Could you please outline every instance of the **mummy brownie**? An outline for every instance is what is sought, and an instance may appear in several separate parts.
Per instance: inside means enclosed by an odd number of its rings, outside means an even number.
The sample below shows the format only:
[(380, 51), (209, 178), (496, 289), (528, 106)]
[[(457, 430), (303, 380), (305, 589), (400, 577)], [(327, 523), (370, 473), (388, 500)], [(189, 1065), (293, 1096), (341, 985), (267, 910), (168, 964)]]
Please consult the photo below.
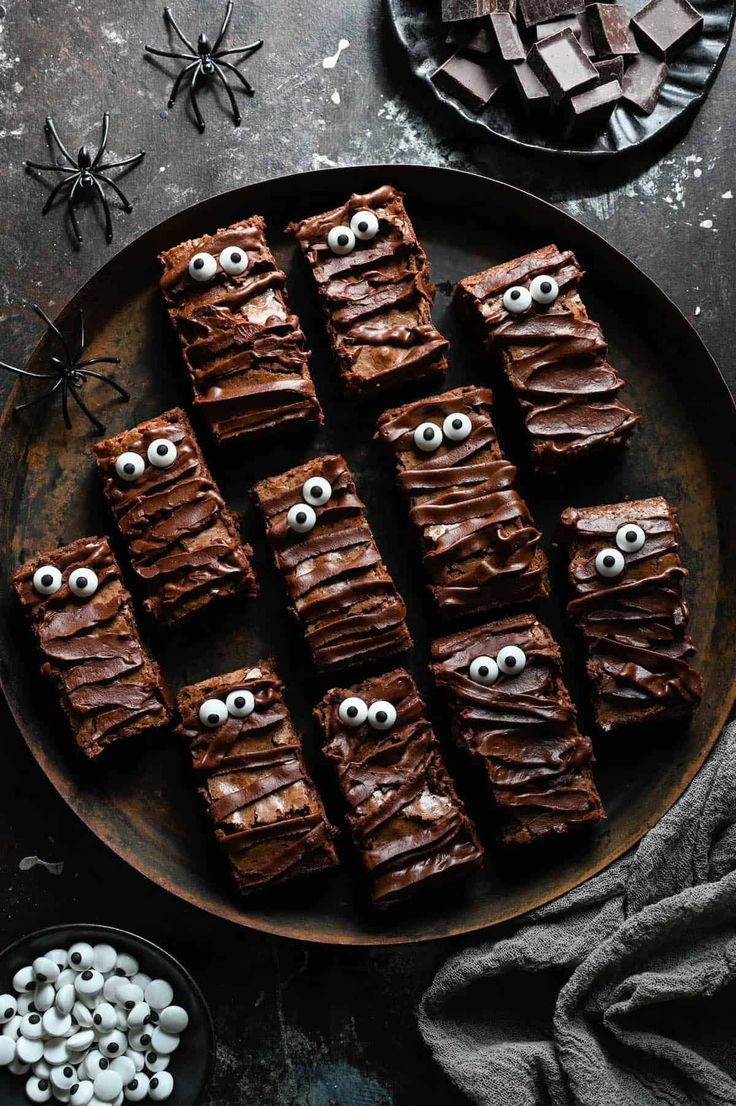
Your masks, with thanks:
[[(283, 686), (269, 660), (183, 688), (177, 698), (181, 722), (176, 731), (187, 743), (195, 769), (201, 781), (200, 789), (219, 843), (227, 857), (238, 889), (243, 893), (334, 867), (337, 861), (333, 843), (334, 833), (304, 762), (300, 741), (282, 697)], [(161, 1024), (165, 1032), (172, 1031), (165, 1021)]]
[(429, 280), (429, 265), (404, 206), (402, 195), (388, 185), (368, 194), (351, 196), (345, 205), (290, 225), (289, 230), (293, 232), (311, 268), (326, 322), (328, 337), (348, 396), (372, 396), (391, 387), (446, 372), (447, 342), (433, 325), (430, 313), (435, 291)]
[(349, 470), (342, 456), (322, 456), (290, 471), (257, 483), (251, 491), (265, 522), (267, 536), (288, 590), (291, 610), (300, 624), (316, 667), (322, 672), (404, 652), (412, 646), (405, 620), (406, 608), (382, 560)]
[(256, 584), (249, 558), (252, 550), (241, 541), (236, 517), (226, 505), (204, 459), (186, 415), (179, 409), (174, 409), (94, 446), (97, 463), (106, 496), (122, 536), (126, 540), (132, 567), (147, 597), (143, 606), (163, 624), (176, 623), (219, 597), (255, 594)]
[(589, 318), (577, 290), (584, 275), (573, 253), (549, 246), (461, 280), (455, 288), (455, 304), (461, 315), (473, 324), (492, 359), (502, 367), (521, 412), (537, 470), (548, 474), (557, 472), (564, 464), (627, 444), (638, 419), (617, 397), (624, 384), (607, 360), (607, 346), (600, 326)]
[(13, 577), (13, 586), (29, 620), (42, 657), (42, 672), (52, 680), (77, 745), (86, 758), (94, 759), (113, 743), (162, 727), (170, 720), (169, 696), (158, 666), (140, 637), (129, 593), (124, 586), (118, 565), (106, 538), (89, 537), (37, 556), (24, 564)]
[(379, 418), (377, 436), (388, 448), (395, 463), (399, 485), (408, 500), (410, 519), (420, 537), (425, 568), (436, 605), (445, 616), (486, 610), (530, 601), (548, 594), (547, 561), (538, 544), (541, 536), (534, 526), (527, 507), (513, 486), (516, 474), (514, 466), (503, 457), (490, 416), (491, 391), (468, 386), (391, 410)]
[(264, 220), (256, 215), (210, 235), (183, 243), (159, 255), (164, 271), (161, 280), (162, 293), (181, 344), (183, 357), (194, 392), (194, 403), (219, 443), (253, 437), (265, 431), (280, 430), (295, 424), (323, 421), (308, 368), (309, 355), (298, 317), (290, 311), (285, 298), (285, 276), (267, 246)]
[(482, 849), (444, 765), (440, 747), (425, 713), (425, 706), (409, 673), (400, 669), (349, 688), (331, 689), (314, 711), (324, 737), (323, 753), (334, 767), (345, 808), (345, 816), (375, 904), (382, 908), (405, 899), (423, 887), (476, 868), (482, 860)]
[(560, 537), (569, 555), (568, 578), (573, 594), (567, 611), (583, 637), (588, 655), (587, 666), (597, 723), (605, 732), (641, 722), (688, 717), (701, 699), (702, 681), (690, 663), (694, 650), (689, 633), (689, 613), (683, 597), (683, 583), (688, 574), (679, 557), (679, 529), (674, 511), (661, 496), (644, 500), (587, 508), (569, 508), (562, 513)]
[(501, 841), (506, 844), (527, 844), (562, 835), (577, 827), (599, 821), (604, 815), (591, 770), (593, 760), (591, 740), (579, 733), (573, 705), (563, 681), (560, 650), (545, 627), (533, 615), (525, 614), (440, 639), (432, 645), (432, 672), (437, 686), (447, 701), (453, 737), (484, 777)]

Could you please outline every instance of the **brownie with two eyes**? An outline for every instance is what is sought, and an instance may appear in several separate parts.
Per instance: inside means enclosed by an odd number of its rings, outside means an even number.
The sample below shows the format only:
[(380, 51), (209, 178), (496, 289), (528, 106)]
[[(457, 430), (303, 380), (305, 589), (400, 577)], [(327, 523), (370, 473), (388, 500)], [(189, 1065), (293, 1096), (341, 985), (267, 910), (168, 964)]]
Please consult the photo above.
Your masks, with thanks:
[(176, 698), (181, 721), (175, 732), (186, 741), (217, 842), (228, 859), (237, 888), (246, 893), (337, 866), (333, 841), (335, 835), (305, 764), (301, 743), (283, 699), (283, 685), (270, 659), (183, 688)]
[(695, 651), (689, 633), (689, 613), (682, 590), (688, 574), (680, 560), (677, 514), (662, 497), (653, 498), (586, 508), (568, 508), (562, 514), (559, 538), (569, 554), (568, 577), (573, 596), (568, 605), (568, 615), (582, 635), (587, 653), (587, 668), (597, 723), (605, 732), (640, 723), (688, 717), (702, 698), (702, 680), (690, 662)]
[(335, 770), (353, 843), (370, 885), (373, 902), (381, 908), (404, 900), (421, 888), (479, 867), (483, 854), (473, 826), (447, 772), (439, 744), (425, 713), (425, 706), (409, 673), (400, 669), (347, 688), (332, 688), (314, 711), (324, 738), (323, 752)]
[(300, 625), (316, 668), (322, 672), (395, 655), (408, 650), (412, 643), (405, 620), (406, 608), (382, 559), (366, 517), (365, 509), (345, 460), (339, 455), (319, 457), (280, 475), (263, 480), (251, 490), (261, 514), (274, 558), (288, 590), (290, 608)]
[(161, 287), (194, 392), (194, 407), (203, 415), (217, 443), (254, 438), (261, 433), (311, 422), (321, 423), (323, 418), (308, 368), (309, 354), (298, 317), (290, 310), (285, 295), (286, 277), (267, 245), (264, 219), (257, 215), (229, 227), (173, 247), (159, 255), (163, 268)]
[(575, 710), (563, 680), (560, 649), (547, 628), (532, 615), (524, 614), (439, 639), (433, 643), (431, 669), (435, 682), (447, 703), (453, 737), (485, 779), (499, 836), (503, 844), (524, 845), (554, 838), (602, 819), (604, 814), (591, 769), (593, 756), (591, 740), (578, 731)]
[(257, 588), (249, 557), (253, 551), (240, 538), (237, 518), (225, 503), (199, 447), (186, 414), (180, 409), (173, 409), (94, 446), (104, 492), (127, 547), (132, 567), (145, 595), (144, 608), (163, 624), (175, 624), (219, 597), (254, 594)]
[(311, 269), (326, 323), (331, 349), (339, 367), (346, 393), (352, 397), (374, 396), (389, 388), (446, 373), (448, 343), (432, 323), (431, 311), (435, 290), (429, 279), (430, 266), (406, 211), (402, 195), (389, 185), (369, 193), (352, 195), (343, 206), (292, 224), (287, 229), (293, 232)]
[(410, 519), (420, 538), (430, 590), (439, 611), (446, 617), (517, 605), (548, 595), (547, 558), (539, 547), (540, 533), (535, 527), (528, 508), (514, 487), (517, 470), (502, 454), (490, 415), (493, 394), (486, 388), (464, 387), (388, 411), (379, 419), (376, 437), (386, 445), (394, 461), (399, 485), (408, 500)]
[(544, 474), (553, 474), (566, 464), (627, 444), (639, 418), (617, 398), (624, 384), (607, 359), (607, 345), (599, 324), (590, 319), (577, 290), (584, 275), (573, 252), (551, 245), (461, 280), (456, 286), (454, 298), (458, 312), (474, 326), (493, 362), (501, 366), (522, 415), (535, 467)]
[(91, 761), (115, 743), (163, 727), (170, 719), (170, 698), (158, 666), (141, 639), (130, 598), (107, 538), (87, 536), (54, 551), (39, 554), (20, 567), (12, 579), (13, 586), (31, 626), (41, 654), (43, 674), (52, 680), (78, 748)]

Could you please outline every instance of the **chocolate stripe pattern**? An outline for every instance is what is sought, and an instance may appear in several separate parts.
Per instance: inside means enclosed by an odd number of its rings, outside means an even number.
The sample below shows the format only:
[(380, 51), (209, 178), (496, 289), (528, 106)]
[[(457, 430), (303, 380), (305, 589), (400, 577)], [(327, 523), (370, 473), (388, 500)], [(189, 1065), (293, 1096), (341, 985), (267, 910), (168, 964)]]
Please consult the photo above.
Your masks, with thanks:
[(159, 255), (164, 269), (161, 286), (194, 392), (194, 407), (201, 412), (218, 443), (251, 438), (258, 434), (308, 422), (324, 421), (308, 369), (309, 354), (298, 317), (289, 310), (285, 296), (286, 277), (267, 246), (264, 219), (255, 216), (209, 235), (185, 242)]
[(541, 472), (554, 473), (566, 462), (627, 443), (639, 418), (619, 401), (618, 395), (624, 383), (607, 360), (607, 346), (600, 326), (590, 319), (577, 291), (583, 274), (572, 251), (559, 251), (554, 244), (460, 281), (455, 290), (456, 309), (475, 326), (493, 360), (501, 365), (522, 413), (535, 465)]
[(190, 423), (182, 410), (175, 409), (95, 446), (96, 459), (106, 496), (128, 548), (132, 566), (147, 596), (143, 606), (163, 624), (175, 623), (219, 597), (255, 593), (255, 580), (249, 561), (250, 547), (241, 543), (237, 520), (223, 500), (196, 441)]
[[(453, 737), (485, 779), (500, 839), (505, 844), (529, 844), (558, 836), (605, 817), (591, 771), (593, 760), (591, 740), (578, 732), (575, 711), (563, 681), (560, 650), (545, 627), (533, 615), (522, 615), (438, 640), (433, 644), (431, 670), (437, 685), (447, 702)], [(523, 661), (516, 652), (512, 671), (501, 650), (522, 652)]]
[(515, 489), (516, 468), (502, 456), (490, 415), (491, 391), (468, 386), (391, 410), (379, 419), (376, 437), (387, 446), (395, 462), (400, 488), (408, 499), (410, 520), (420, 536), (424, 563), (435, 603), (444, 616), (453, 616), (528, 602), (548, 594), (547, 561), (539, 547), (540, 533), (534, 526), (528, 508)]
[(702, 698), (702, 681), (689, 662), (695, 651), (689, 635), (689, 612), (683, 597), (683, 583), (688, 574), (679, 557), (679, 529), (674, 511), (662, 497), (590, 508), (568, 508), (562, 515), (560, 536), (569, 553), (568, 577), (574, 597), (568, 604), (568, 614), (582, 634), (588, 654), (587, 670), (592, 686), (597, 723), (605, 731), (645, 721), (689, 716)]
[[(335, 769), (353, 842), (369, 881), (374, 904), (383, 907), (404, 899), (428, 883), (478, 867), (482, 858), (482, 849), (444, 765), (438, 742), (426, 717), (424, 704), (409, 673), (399, 669), (349, 689), (332, 689), (314, 711), (325, 738), (324, 753)], [(348, 698), (354, 707), (356, 698), (368, 708), (368, 718), (359, 725), (343, 723), (339, 713)], [(388, 729), (382, 715), (394, 710), (395, 719)]]
[[(106, 538), (84, 538), (52, 552), (41, 554), (22, 566), (13, 577), (13, 586), (31, 624), (43, 658), (42, 672), (54, 683), (78, 747), (88, 759), (95, 759), (111, 744), (165, 725), (169, 720), (169, 698), (158, 667), (140, 638), (129, 594), (123, 585), (120, 570)], [(58, 588), (49, 594), (39, 593), (33, 579), (39, 573), (42, 588), (57, 574)], [(81, 584), (89, 594), (77, 594), (70, 588), (70, 578), (79, 590)]]
[[(296, 877), (328, 869), (338, 864), (333, 843), (334, 831), (327, 820), (318, 794), (304, 764), (301, 744), (283, 700), (282, 684), (269, 660), (182, 689), (177, 698), (181, 721), (175, 732), (186, 740), (217, 841), (226, 855), (239, 891), (246, 893)], [(219, 704), (224, 720), (210, 729), (202, 722), (200, 712), (205, 704)], [(251, 711), (244, 718), (233, 715), (226, 704), (237, 714), (243, 691), (253, 696)]]
[[(263, 517), (275, 560), (286, 582), (292, 611), (299, 621), (316, 667), (321, 671), (348, 666), (408, 650), (412, 644), (405, 621), (406, 608), (380, 556), (347, 465), (341, 456), (326, 456), (254, 485), (253, 495)], [(309, 497), (308, 490), (313, 480), (325, 481), (330, 491), (321, 488), (324, 505)], [(309, 530), (296, 529), (311, 521)], [(302, 514), (307, 523), (297, 521)]]
[[(429, 279), (429, 265), (406, 211), (402, 195), (388, 185), (368, 194), (351, 196), (345, 205), (290, 225), (289, 230), (293, 232), (311, 268), (326, 321), (329, 340), (348, 395), (370, 396), (390, 387), (445, 372), (448, 343), (432, 324), (431, 311), (435, 290)], [(345, 253), (334, 253), (327, 240), (331, 230), (342, 229), (351, 248)], [(370, 218), (363, 225), (359, 216), (367, 212)]]

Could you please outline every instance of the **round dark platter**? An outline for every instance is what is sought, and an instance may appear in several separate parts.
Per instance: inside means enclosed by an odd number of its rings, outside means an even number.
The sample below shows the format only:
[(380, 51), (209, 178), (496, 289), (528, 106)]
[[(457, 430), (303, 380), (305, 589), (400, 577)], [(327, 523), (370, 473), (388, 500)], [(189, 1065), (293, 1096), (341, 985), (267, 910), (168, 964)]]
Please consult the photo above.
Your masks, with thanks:
[[(398, 912), (378, 915), (369, 908), (348, 861), (342, 872), (258, 899), (237, 900), (200, 810), (184, 752), (168, 737), (153, 743), (129, 743), (92, 768), (80, 762), (39, 670), (30, 635), (6, 585), (9, 575), (27, 555), (110, 527), (89, 455), (93, 439), (81, 421), (67, 434), (57, 410), (37, 408), (13, 418), (10, 398), (2, 426), (4, 461), (0, 483), (0, 677), (20, 730), (45, 774), (89, 828), (137, 870), (191, 903), (245, 926), (312, 941), (375, 944), (424, 940), (472, 931), (518, 916), (576, 886), (630, 848), (663, 814), (691, 781), (718, 735), (733, 700), (736, 651), (736, 508), (730, 491), (736, 478), (736, 411), (718, 369), (688, 322), (651, 280), (596, 234), (545, 202), (503, 183), (451, 170), (397, 165), (328, 170), (264, 182), (203, 201), (155, 227), (106, 264), (60, 315), (71, 330), (80, 303), (88, 314), (91, 356), (116, 353), (124, 360), (118, 377), (134, 395), (127, 406), (92, 388), (84, 395), (115, 433), (189, 398), (184, 371), (158, 295), (158, 250), (257, 212), (266, 216), (271, 242), (289, 277), (290, 300), (302, 319), (314, 355), (311, 367), (327, 421), (319, 435), (220, 453), (200, 436), (226, 498), (243, 516), (243, 532), (252, 543), (263, 595), (256, 601), (224, 604), (173, 633), (143, 628), (174, 689), (272, 653), (285, 683), (288, 704), (305, 733), (309, 758), (333, 816), (338, 811), (332, 784), (316, 748), (310, 709), (327, 685), (312, 673), (303, 644), (287, 617), (283, 587), (271, 563), (247, 491), (253, 482), (325, 451), (341, 451), (348, 460), (389, 568), (407, 600), (416, 647), (408, 663), (430, 702), (430, 713), (488, 845), (488, 864), (480, 874)], [(290, 219), (326, 209), (387, 181), (402, 189), (438, 286), (435, 319), (452, 343), (447, 387), (490, 380), (483, 359), (455, 324), (449, 297), (457, 278), (551, 242), (574, 249), (586, 270), (583, 297), (609, 339), (611, 359), (628, 382), (627, 401), (644, 417), (629, 454), (600, 474), (587, 471), (546, 484), (533, 481), (502, 393), (497, 398), (495, 419), (505, 451), (520, 466), (520, 485), (549, 546), (563, 507), (662, 494), (680, 509), (695, 641), (705, 682), (704, 700), (691, 726), (596, 741), (597, 777), (609, 818), (593, 833), (540, 853), (503, 855), (494, 849), (482, 810), (446, 739), (447, 727), (429, 686), (426, 663), (431, 636), (439, 631), (425, 600), (417, 552), (409, 539), (405, 510), (371, 434), (379, 409), (347, 403), (341, 395), (305, 270), (282, 229)], [(565, 623), (560, 558), (551, 549), (555, 589), (538, 611), (563, 645), (570, 687), (589, 724), (578, 682), (582, 658)], [(43, 367), (49, 344), (44, 337), (31, 358), (31, 369)]]
[[(477, 114), (435, 87), (429, 77), (453, 52), (445, 43), (445, 33), (439, 17), (440, 0), (386, 0), (389, 18), (398, 39), (406, 52), (411, 70), (433, 96), (463, 118), (477, 130), (522, 148), (591, 159), (609, 157), (647, 144), (678, 125), (683, 126), (707, 95), (721, 66), (733, 29), (736, 6), (732, 0), (692, 0), (693, 5), (704, 17), (703, 34), (671, 63), (668, 77), (654, 111), (648, 116), (638, 115), (622, 102), (618, 104), (605, 130), (598, 135), (578, 140), (565, 139), (559, 131), (542, 131), (525, 117), (512, 90), (508, 87), (495, 97), (482, 113)], [(633, 16), (643, 5), (645, 0), (617, 0)]]

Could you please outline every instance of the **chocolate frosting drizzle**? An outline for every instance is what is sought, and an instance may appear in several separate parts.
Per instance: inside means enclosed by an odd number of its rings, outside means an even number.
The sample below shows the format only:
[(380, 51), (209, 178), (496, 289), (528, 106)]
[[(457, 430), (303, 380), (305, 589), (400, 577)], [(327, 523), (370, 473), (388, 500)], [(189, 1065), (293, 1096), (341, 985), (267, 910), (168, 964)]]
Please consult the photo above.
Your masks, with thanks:
[[(454, 739), (485, 772), (502, 839), (507, 843), (530, 843), (604, 817), (600, 801), (590, 770), (593, 758), (590, 739), (578, 732), (574, 708), (563, 682), (560, 651), (547, 629), (531, 615), (523, 615), (435, 641), (432, 648), (432, 672), (437, 685), (448, 703)], [(521, 648), (526, 656), (526, 667), (515, 677), (500, 676), (494, 684), (486, 686), (472, 680), (468, 671), (473, 660), (480, 655), (496, 657), (501, 649), (512, 644)]]
[[(523, 413), (526, 428), (531, 437), (533, 454), (539, 467), (553, 471), (560, 462), (606, 445), (617, 445), (627, 440), (639, 419), (616, 398), (624, 383), (607, 360), (607, 346), (600, 326), (589, 318), (576, 289), (584, 276), (573, 253), (549, 246), (461, 281), (456, 288), (457, 303), (479, 327), (487, 348), (500, 361)], [(525, 314), (512, 314), (503, 307), (502, 294), (513, 285), (528, 287), (535, 276), (553, 276), (561, 293), (549, 307), (534, 303)]]
[[(38, 556), (20, 568), (13, 579), (14, 588), (32, 624), (43, 658), (42, 672), (54, 681), (80, 750), (89, 758), (96, 758), (108, 745), (129, 736), (163, 725), (169, 720), (168, 701), (157, 666), (139, 636), (131, 602), (109, 544), (106, 538), (84, 538), (67, 546)], [(58, 567), (63, 579), (61, 589), (50, 595), (41, 595), (33, 589), (33, 574), (42, 564)], [(77, 597), (68, 586), (68, 576), (74, 568), (91, 569), (98, 577), (98, 590), (88, 598)]]
[[(502, 456), (490, 415), (491, 393), (486, 389), (467, 387), (389, 411), (379, 419), (377, 436), (390, 447), (397, 467), (399, 485), (409, 500), (411, 521), (420, 534), (434, 599), (445, 614), (509, 605), (547, 594), (546, 560), (538, 547), (541, 535), (534, 526), (528, 508), (515, 489), (516, 468)], [(445, 440), (434, 452), (421, 452), (414, 443), (414, 431), (421, 423), (430, 422), (441, 429), (446, 416), (457, 412), (468, 416), (473, 430), (464, 441)]]
[[(411, 648), (411, 639), (405, 622), (406, 608), (382, 560), (347, 465), (341, 456), (325, 456), (254, 486), (253, 493), (265, 520), (267, 534), (278, 566), (285, 579), (293, 611), (300, 622), (317, 669), (324, 670), (401, 652)], [(290, 507), (302, 502), (301, 489), (306, 479), (316, 476), (324, 477), (332, 487), (332, 497), (324, 506), (316, 508), (317, 524), (308, 533), (298, 533), (289, 528), (286, 519)]]
[[(402, 195), (388, 185), (369, 193), (351, 196), (344, 206), (290, 225), (288, 229), (294, 233), (312, 271), (325, 315), (330, 341), (348, 392), (363, 395), (445, 370), (448, 344), (432, 323), (431, 310), (435, 290), (429, 280), (429, 265), (404, 206)], [(377, 236), (368, 241), (357, 240), (354, 251), (344, 256), (334, 255), (327, 244), (328, 232), (337, 225), (348, 225), (355, 212), (369, 209), (375, 211), (380, 224)]]
[[(183, 410), (175, 409), (95, 446), (98, 467), (104, 482), (104, 490), (128, 547), (133, 568), (148, 596), (143, 605), (162, 623), (173, 622), (221, 595), (255, 591), (255, 581), (248, 557), (251, 549), (241, 543), (235, 516), (229, 511), (213, 479)], [(148, 445), (159, 437), (175, 444), (178, 457), (169, 468), (156, 468), (147, 462), (141, 477), (127, 483), (116, 475), (115, 462), (120, 453), (132, 451), (146, 460)]]
[[(375, 904), (386, 905), (409, 894), (430, 879), (481, 863), (482, 849), (445, 768), (440, 747), (425, 714), (425, 707), (409, 674), (401, 669), (349, 689), (331, 690), (315, 712), (325, 734), (324, 754), (335, 766), (353, 840), (369, 879)], [(389, 731), (376, 731), (366, 723), (356, 728), (347, 727), (339, 720), (338, 709), (344, 698), (358, 695), (369, 705), (378, 698), (387, 700), (396, 708), (397, 720)]]
[[(217, 440), (223, 442), (304, 421), (323, 421), (308, 368), (309, 355), (298, 317), (289, 311), (285, 297), (285, 277), (266, 244), (264, 221), (259, 215), (211, 235), (185, 242), (159, 255), (164, 268), (160, 286), (180, 343), (195, 395), (195, 406), (203, 413)], [(190, 277), (187, 267), (193, 255), (203, 250), (218, 260), (217, 272), (210, 282), (197, 282)], [(242, 274), (228, 275), (218, 261), (225, 248), (234, 246), (248, 255), (248, 267)]]
[[(322, 805), (304, 763), (300, 741), (292, 725), (282, 694), (282, 684), (267, 661), (251, 667), (186, 688), (178, 695), (182, 721), (176, 732), (188, 742), (194, 768), (203, 781), (201, 790), (220, 846), (225, 850), (241, 891), (250, 890), (336, 864), (332, 839), (335, 833), (326, 819)], [(225, 699), (230, 691), (249, 689), (255, 698), (255, 710), (246, 718), (231, 717), (214, 730), (203, 727), (198, 717), (199, 706), (208, 698)]]
[[(683, 597), (683, 582), (688, 574), (681, 564), (678, 549), (679, 532), (674, 512), (661, 496), (645, 500), (593, 508), (567, 509), (562, 516), (562, 538), (569, 545), (570, 559), (568, 574), (575, 596), (568, 604), (568, 612), (584, 636), (590, 659), (589, 668), (600, 701), (597, 706), (598, 720), (604, 729), (665, 711), (668, 715), (691, 712), (700, 700), (703, 681), (688, 661), (695, 651), (688, 632), (689, 612)], [(615, 547), (616, 530), (628, 523), (636, 523), (645, 532), (646, 542), (638, 552), (624, 553), (625, 571), (616, 578), (603, 578), (595, 570), (595, 557), (605, 547)]]

